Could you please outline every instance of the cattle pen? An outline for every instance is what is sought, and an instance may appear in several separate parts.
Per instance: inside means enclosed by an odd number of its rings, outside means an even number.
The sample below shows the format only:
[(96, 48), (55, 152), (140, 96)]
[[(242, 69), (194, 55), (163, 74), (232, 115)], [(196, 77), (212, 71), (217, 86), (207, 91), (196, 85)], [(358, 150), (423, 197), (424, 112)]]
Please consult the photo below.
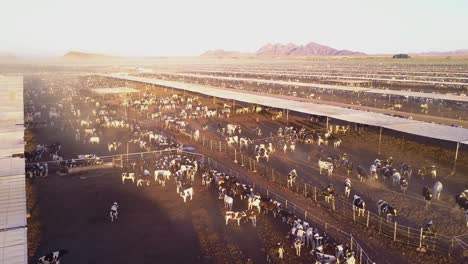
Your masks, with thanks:
[(188, 91), (212, 97), (258, 105), (275, 108), (279, 108), (286, 111), (287, 119), (290, 111), (311, 115), (326, 117), (328, 126), (329, 118), (354, 124), (358, 124), (370, 126), (378, 128), (380, 132), (379, 145), (380, 146), (383, 129), (385, 129), (411, 135), (439, 140), (454, 143), (455, 152), (454, 157), (452, 174), (455, 173), (459, 150), (461, 144), (468, 145), (468, 129), (464, 128), (432, 123), (397, 117), (376, 113), (344, 108), (340, 107), (297, 101), (283, 99), (269, 96), (246, 94), (242, 92), (229, 89), (220, 89), (209, 86), (172, 81), (162, 80), (125, 75), (120, 75), (113, 74), (109, 75), (100, 75), (100, 76), (128, 81), (132, 81), (145, 84), (166, 87), (183, 91)]
[[(112, 167), (107, 166), (107, 169), (116, 168), (121, 168), (134, 161), (142, 159), (153, 159), (176, 154), (192, 157), (202, 161), (202, 168), (206, 170), (215, 170), (234, 177), (244, 184), (249, 184), (254, 187), (255, 192), (270, 198), (284, 205), (286, 210), (292, 213), (298, 218), (308, 222), (313, 226), (324, 231), (328, 234), (335, 240), (348, 245), (353, 252), (355, 252), (356, 263), (361, 264), (376, 264), (369, 255), (370, 255), (358, 241), (356, 237), (332, 224), (325, 221), (314, 215), (309, 211), (271, 190), (255, 183), (255, 181), (236, 170), (228, 167), (218, 162), (212, 158), (199, 153), (183, 151), (180, 149), (174, 149), (172, 150), (140, 152), (125, 154), (102, 156), (98, 158), (105, 163), (112, 163)], [(68, 164), (72, 160), (64, 160), (59, 163), (54, 161), (46, 162), (49, 166), (49, 171), (54, 172), (63, 170), (64, 164)], [(76, 173), (77, 177), (86, 177), (87, 171), (94, 171), (93, 166), (84, 166)], [(195, 180), (201, 180), (200, 177)]]

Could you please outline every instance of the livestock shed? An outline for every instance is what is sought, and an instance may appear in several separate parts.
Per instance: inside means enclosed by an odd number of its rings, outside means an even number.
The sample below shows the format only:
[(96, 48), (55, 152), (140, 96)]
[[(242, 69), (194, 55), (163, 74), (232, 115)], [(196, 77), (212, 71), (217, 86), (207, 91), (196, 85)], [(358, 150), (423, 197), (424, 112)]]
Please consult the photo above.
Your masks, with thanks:
[(109, 74), (100, 76), (161, 86), (203, 94), (224, 99), (232, 100), (274, 108), (281, 108), (287, 111), (294, 111), (300, 113), (325, 117), (330, 118), (353, 123), (372, 126), (380, 128), (380, 136), (383, 128), (409, 134), (457, 143), (455, 158), (455, 164), (458, 154), (459, 145), (468, 143), (468, 129), (457, 127), (403, 118), (377, 113), (345, 108), (336, 106), (299, 101), (238, 91), (231, 89), (223, 89), (211, 86), (150, 78), (139, 77), (126, 75), (126, 76)]
[(0, 135), (3, 139), (0, 143), (0, 263), (10, 264), (17, 263), (27, 263), (26, 193), (25, 188), (25, 160), (21, 157), (24, 153), (24, 146), (23, 83), (23, 76), (0, 76), (0, 111), (2, 111), (2, 115), (0, 115)]
[(114, 87), (110, 88), (94, 88), (90, 89), (92, 92), (102, 96), (109, 95), (121, 95), (134, 93), (138, 93), (139, 91), (135, 89), (127, 87)]

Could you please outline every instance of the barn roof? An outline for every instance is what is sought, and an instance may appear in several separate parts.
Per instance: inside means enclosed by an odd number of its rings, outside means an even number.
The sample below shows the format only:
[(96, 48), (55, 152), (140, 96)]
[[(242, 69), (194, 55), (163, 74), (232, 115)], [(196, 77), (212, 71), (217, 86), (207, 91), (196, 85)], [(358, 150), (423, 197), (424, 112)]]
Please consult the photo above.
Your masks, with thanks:
[(26, 195), (25, 186), (25, 160), (22, 158), (13, 157), (14, 154), (23, 154), (24, 150), (23, 81), (23, 76), (0, 76), (0, 111), (3, 113), (0, 116), (0, 136), (2, 140), (0, 142), (0, 263), (10, 264), (21, 263), (27, 263)]
[(112, 94), (123, 94), (140, 92), (137, 90), (132, 88), (126, 87), (115, 87), (111, 88), (96, 88), (90, 89), (94, 92), (101, 95)]
[(132, 76), (110, 75), (103, 75), (105, 76), (132, 81), (136, 81), (146, 83), (194, 92), (225, 99), (240, 101), (248, 103), (257, 104), (269, 107), (285, 109), (302, 113), (329, 117), (344, 121), (374, 126), (386, 128), (397, 131), (425, 137), (456, 142), (468, 141), (468, 129), (408, 119), (391, 116), (379, 113), (369, 112), (335, 106), (312, 103), (254, 94), (247, 94), (243, 92), (230, 89), (222, 89), (210, 86), (188, 83)]
[(241, 81), (255, 83), (273, 84), (291, 86), (304, 87), (333, 90), (353, 92), (366, 93), (373, 94), (390, 95), (404, 97), (426, 98), (427, 99), (441, 100), (461, 102), (468, 102), (468, 97), (450, 94), (430, 93), (414, 92), (399, 90), (379, 89), (354, 86), (335, 85), (329, 84), (313, 83), (278, 80), (272, 80), (252, 78), (230, 77), (199, 74), (183, 73), (165, 73), (168, 74), (178, 76), (205, 79), (213, 79), (231, 81)]

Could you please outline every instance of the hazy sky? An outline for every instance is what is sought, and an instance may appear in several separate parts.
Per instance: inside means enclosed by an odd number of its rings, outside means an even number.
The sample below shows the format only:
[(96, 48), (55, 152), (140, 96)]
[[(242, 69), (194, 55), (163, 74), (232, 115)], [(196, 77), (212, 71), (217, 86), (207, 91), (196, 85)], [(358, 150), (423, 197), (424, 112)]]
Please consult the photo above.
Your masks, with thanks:
[(347, 49), (373, 53), (387, 53), (461, 49), (468, 48), (468, 0), (393, 0), (389, 1), (369, 0), (355, 1), (351, 0), (335, 1), (327, 0), (317, 1), (233, 0), (229, 1), (217, 0), (171, 0), (165, 1), (147, 0), (0, 0), (0, 53), (9, 52), (18, 54), (59, 55), (71, 50), (121, 55), (197, 55), (209, 49), (222, 49), (252, 52), (267, 43), (289, 43), (305, 44), (311, 41), (341, 49)]

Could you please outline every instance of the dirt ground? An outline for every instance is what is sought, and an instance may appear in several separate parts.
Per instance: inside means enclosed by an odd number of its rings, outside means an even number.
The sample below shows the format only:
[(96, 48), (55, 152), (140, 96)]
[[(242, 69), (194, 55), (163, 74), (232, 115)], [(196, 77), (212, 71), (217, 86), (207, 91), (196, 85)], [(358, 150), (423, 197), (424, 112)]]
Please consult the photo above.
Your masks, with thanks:
[[(247, 234), (225, 233), (236, 228), (229, 226), (225, 231), (220, 205), (214, 196), (199, 196), (200, 200), (195, 199), (188, 212), (188, 206), (181, 207), (182, 200), (176, 196), (175, 191), (152, 186), (141, 192), (136, 191), (136, 186), (123, 186), (118, 176), (100, 172), (99, 175), (90, 175), (87, 179), (52, 177), (46, 180), (34, 183), (28, 204), (35, 205), (29, 227), (33, 239), (28, 239), (34, 252), (29, 255), (36, 257), (45, 252), (54, 248), (54, 243), (72, 251), (87, 252), (95, 245), (100, 245), (101, 249), (78, 255), (77, 262), (71, 257), (66, 257), (67, 263), (97, 263), (114, 255), (116, 263), (130, 263), (121, 260), (128, 260), (137, 263), (152, 263), (146, 261), (157, 256), (171, 256), (163, 260), (173, 260), (177, 263), (181, 248), (194, 263), (241, 263), (249, 258), (253, 259), (255, 263), (262, 263), (267, 253), (277, 242), (284, 238), (287, 228), (277, 234), (269, 231), (284, 228), (275, 222), (268, 226), (269, 221), (258, 221), (258, 227)], [(353, 190), (366, 200), (372, 210), (376, 211), (375, 204), (378, 199), (383, 199), (400, 209), (399, 223), (415, 226), (420, 225), (433, 218), (439, 231), (449, 235), (459, 235), (466, 232), (462, 222), (462, 212), (454, 207), (453, 195), (460, 192), (468, 183), (463, 177), (467, 171), (465, 163), (461, 162), (457, 175), (450, 177), (443, 175), (444, 191), (440, 201), (433, 203), (429, 209), (424, 209), (420, 193), (423, 183), (432, 188), (433, 179), (411, 179), (407, 197), (391, 187), (391, 183), (376, 182), (361, 184), (353, 177)], [(316, 146), (299, 146), (295, 154), (283, 155), (279, 152), (273, 155), (269, 165), (284, 175), (294, 167), (298, 169), (299, 176), (314, 185), (323, 186), (331, 182), (341, 191), (343, 170), (339, 170), (332, 179), (317, 175), (316, 156), (320, 149)], [(412, 164), (423, 163), (427, 160), (434, 162), (445, 172), (450, 170), (448, 158), (434, 159), (434, 153), (446, 155), (451, 152), (408, 141), (404, 142), (404, 151), (400, 146), (400, 141), (389, 135), (384, 137), (382, 147), (383, 157), (394, 156), (397, 165), (401, 161), (411, 161)], [(348, 153), (354, 163), (368, 166), (377, 156), (376, 143), (379, 135), (372, 131), (362, 131), (360, 135), (354, 133), (342, 137), (343, 143), (340, 151)], [(260, 125), (265, 136), (287, 124), (285, 120), (272, 122), (268, 115), (259, 115), (259, 124), (253, 115), (244, 115), (225, 120), (212, 119), (208, 120), (199, 120), (192, 123), (192, 128), (199, 128), (208, 121), (211, 131), (201, 136), (219, 140), (226, 140), (214, 132), (217, 123), (226, 122), (242, 125), (247, 134), (252, 134), (252, 129)], [(125, 197), (121, 204), (122, 216), (129, 215), (138, 218), (137, 222), (122, 220), (118, 225), (127, 225), (124, 230), (129, 238), (115, 234), (107, 222), (108, 209), (114, 197)], [(70, 142), (72, 135), (53, 130), (40, 128), (31, 131), (41, 143)], [(105, 147), (82, 145), (67, 145), (64, 149), (64, 158), (70, 158), (80, 154), (95, 153), (99, 155), (107, 154)], [(110, 130), (104, 133), (106, 138), (119, 138), (125, 141), (125, 132)], [(304, 124), (304, 117), (290, 116), (290, 123)], [(165, 240), (146, 236), (144, 230), (150, 230)], [(151, 245), (162, 243), (162, 249), (155, 254)], [(338, 152), (329, 147), (324, 147), (325, 153), (334, 154)], [(127, 254), (115, 254), (115, 249), (122, 249)], [(362, 242), (376, 245), (380, 242), (372, 240)], [(69, 221), (60, 219), (65, 215), (72, 215)], [(169, 226), (169, 229), (159, 230), (155, 226)], [(66, 230), (56, 230), (56, 226), (67, 226)], [(290, 259), (288, 263), (302, 262), (303, 260)], [(82, 249), (81, 243), (89, 243), (88, 248)], [(64, 212), (55, 212), (53, 208), (63, 208)], [(390, 263), (387, 257), (382, 256), (382, 262)], [(339, 223), (345, 230), (349, 223)], [(67, 195), (78, 191), (81, 196)], [(96, 256), (96, 260), (88, 258), (85, 255)], [(265, 232), (258, 233), (262, 224)], [(157, 213), (149, 213), (154, 206)], [(113, 244), (120, 239), (128, 241)], [(98, 237), (97, 242), (90, 238), (94, 236)], [(202, 208), (210, 204), (208, 211)], [(310, 125), (320, 130), (320, 126)], [(246, 224), (242, 229), (251, 227)], [(218, 106), (223, 102), (217, 100)], [(178, 230), (180, 224), (185, 226)], [(184, 239), (178, 240), (182, 234)], [(209, 214), (208, 218), (201, 217)], [(158, 190), (148, 191), (153, 188)]]
[[(184, 204), (182, 199), (176, 195), (174, 182), (163, 187), (154, 185), (148, 187), (138, 188), (130, 182), (122, 184), (118, 171), (112, 170), (77, 176), (53, 176), (30, 183), (30, 187), (35, 195), (28, 200), (37, 203), (29, 219), (28, 240), (30, 245), (30, 258), (31, 262), (46, 252), (59, 248), (69, 250), (71, 254), (64, 256), (64, 263), (246, 263), (249, 258), (255, 263), (265, 263), (267, 253), (280, 263), (275, 255), (276, 242), (289, 243), (285, 237), (288, 227), (269, 216), (260, 216), (255, 227), (248, 223), (242, 223), (238, 228), (233, 222), (225, 227), (222, 201), (218, 200), (214, 191), (209, 191), (199, 183), (200, 179), (196, 180), (194, 199)], [(301, 258), (294, 256), (293, 249), (287, 248), (284, 263), (297, 263), (312, 260), (312, 256), (306, 254)], [(116, 200), (119, 204), (119, 220), (111, 224), (108, 214), (110, 206)], [(247, 203), (236, 200), (234, 210), (245, 209)]]

